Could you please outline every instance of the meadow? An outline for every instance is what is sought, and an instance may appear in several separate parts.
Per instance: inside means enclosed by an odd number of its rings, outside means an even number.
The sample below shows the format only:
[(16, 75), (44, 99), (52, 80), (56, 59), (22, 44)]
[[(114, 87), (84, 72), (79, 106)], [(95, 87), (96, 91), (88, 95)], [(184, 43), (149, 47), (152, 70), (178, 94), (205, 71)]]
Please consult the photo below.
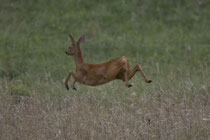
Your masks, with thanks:
[[(132, 140), (160, 140), (194, 140), (205, 140), (210, 139), (210, 14), (210, 3), (206, 0), (178, 0), (174, 1), (164, 0), (159, 1), (149, 0), (74, 0), (1, 0), (0, 9), (0, 134), (1, 140), (36, 140), (52, 139), (65, 140), (71, 139), (80, 140), (88, 139), (97, 140), (119, 140), (123, 139)], [(128, 89), (123, 82), (118, 80), (100, 86), (92, 87), (76, 83), (77, 91), (65, 89), (64, 81), (68, 74), (69, 70), (76, 71), (73, 57), (64, 54), (71, 42), (68, 37), (69, 33), (77, 39), (84, 33), (87, 37), (81, 47), (84, 61), (92, 63), (100, 63), (121, 56), (129, 57), (132, 69), (136, 64), (141, 64), (146, 75), (153, 81), (150, 85), (146, 83), (138, 72), (131, 81), (135, 85)], [(74, 81), (71, 78), (70, 83)]]

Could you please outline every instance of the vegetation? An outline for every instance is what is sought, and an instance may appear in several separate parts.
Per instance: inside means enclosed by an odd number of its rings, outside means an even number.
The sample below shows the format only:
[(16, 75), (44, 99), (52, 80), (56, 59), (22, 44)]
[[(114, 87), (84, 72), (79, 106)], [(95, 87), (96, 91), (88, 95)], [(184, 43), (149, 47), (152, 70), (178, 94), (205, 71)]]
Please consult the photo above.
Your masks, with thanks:
[[(97, 139), (204, 139), (210, 139), (210, 37), (210, 3), (206, 0), (178, 0), (174, 1), (164, 0), (160, 1), (152, 0), (97, 0), (61, 0), (57, 1), (43, 0), (1, 0), (0, 11), (0, 116), (0, 139)], [(123, 56), (128, 57), (132, 65), (140, 63), (148, 77), (153, 80), (152, 84), (145, 83), (139, 73), (131, 80), (135, 85), (128, 89), (122, 81), (114, 81), (101, 86), (93, 87), (77, 84), (77, 91), (65, 89), (63, 82), (70, 69), (75, 70), (73, 58), (66, 55), (65, 52), (70, 44), (68, 33), (72, 34), (75, 38), (79, 38), (81, 34), (86, 34), (86, 39), (82, 46), (84, 60), (93, 63), (100, 63), (116, 57)]]

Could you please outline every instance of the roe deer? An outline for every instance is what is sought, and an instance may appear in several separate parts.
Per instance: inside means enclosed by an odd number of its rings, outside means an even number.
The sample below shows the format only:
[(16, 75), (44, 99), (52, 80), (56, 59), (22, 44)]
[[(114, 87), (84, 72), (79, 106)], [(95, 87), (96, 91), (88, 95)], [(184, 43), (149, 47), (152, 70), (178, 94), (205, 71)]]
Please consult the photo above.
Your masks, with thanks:
[(114, 59), (111, 60), (107, 62), (98, 64), (92, 64), (84, 62), (82, 56), (80, 45), (85, 40), (85, 36), (83, 35), (81, 36), (77, 42), (75, 42), (74, 38), (69, 34), (70, 39), (72, 43), (68, 50), (66, 52), (67, 55), (69, 55), (73, 56), (75, 61), (76, 67), (76, 72), (72, 72), (70, 71), (65, 81), (65, 85), (68, 91), (69, 89), (68, 82), (72, 74), (74, 80), (71, 86), (74, 90), (76, 90), (75, 85), (76, 82), (78, 82), (86, 85), (93, 86), (101, 85), (116, 79), (120, 79), (126, 83), (124, 84), (128, 87), (133, 86), (127, 82), (134, 76), (137, 71), (141, 71), (140, 72), (144, 79), (147, 83), (151, 83), (152, 81), (147, 78), (139, 64), (136, 65), (132, 71), (130, 68), (129, 61), (125, 56)]

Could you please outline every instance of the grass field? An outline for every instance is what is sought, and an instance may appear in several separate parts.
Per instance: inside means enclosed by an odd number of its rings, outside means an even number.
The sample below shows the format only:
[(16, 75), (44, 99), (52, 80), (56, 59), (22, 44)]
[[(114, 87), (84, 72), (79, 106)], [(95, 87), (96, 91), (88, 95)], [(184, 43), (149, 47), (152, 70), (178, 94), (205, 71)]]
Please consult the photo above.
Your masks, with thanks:
[[(210, 139), (210, 14), (210, 3), (206, 0), (178, 0), (174, 1), (164, 0), (160, 1), (150, 0), (98, 0), (68, 0), (53, 1), (47, 0), (1, 0), (0, 9), (0, 134), (1, 140), (18, 140), (73, 139), (77, 140), (90, 139), (98, 140), (103, 139), (110, 140), (115, 139), (119, 140), (124, 139), (131, 140), (152, 139), (157, 140), (162, 139), (169, 140), (205, 140)], [(131, 81), (135, 85), (131, 88), (127, 88), (123, 82), (117, 80), (101, 86), (93, 87), (77, 84), (77, 92), (71, 89), (67, 91), (63, 83), (70, 69), (74, 71), (75, 67), (73, 58), (64, 54), (71, 42), (68, 37), (69, 32), (77, 39), (83, 34), (87, 35), (82, 47), (83, 57), (86, 62), (99, 63), (121, 56), (125, 56), (129, 58), (132, 67), (140, 63), (147, 76), (154, 81), (150, 84), (145, 83), (139, 72)]]

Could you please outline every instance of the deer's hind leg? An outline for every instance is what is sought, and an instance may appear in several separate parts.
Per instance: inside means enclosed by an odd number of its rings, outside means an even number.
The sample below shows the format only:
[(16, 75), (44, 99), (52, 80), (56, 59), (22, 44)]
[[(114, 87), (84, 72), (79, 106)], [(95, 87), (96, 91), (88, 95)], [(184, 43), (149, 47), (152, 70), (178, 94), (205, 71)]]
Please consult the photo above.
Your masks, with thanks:
[(122, 71), (118, 74), (117, 78), (123, 80), (125, 82), (127, 87), (131, 87), (132, 85), (133, 84), (129, 84), (128, 81), (134, 76), (137, 71), (140, 71), (141, 74), (144, 79), (147, 83), (151, 83), (152, 81), (153, 80), (149, 80), (145, 74), (144, 73), (144, 72), (141, 67), (140, 64), (138, 64), (133, 68), (135, 69), (130, 69), (130, 65), (128, 59), (127, 62), (126, 60)]
[(128, 82), (130, 80), (129, 76), (130, 78), (130, 65), (128, 59), (125, 57), (123, 57), (122, 62), (124, 63), (123, 68), (123, 76), (121, 76), (120, 80), (121, 78), (124, 82), (125, 80), (125, 83), (127, 87), (131, 87), (133, 85)]
[(153, 81), (148, 79), (140, 65), (141, 64), (137, 64), (134, 68), (134, 69), (129, 71), (129, 80), (134, 76), (137, 71), (140, 71), (141, 74), (145, 81), (145, 82), (150, 83)]

